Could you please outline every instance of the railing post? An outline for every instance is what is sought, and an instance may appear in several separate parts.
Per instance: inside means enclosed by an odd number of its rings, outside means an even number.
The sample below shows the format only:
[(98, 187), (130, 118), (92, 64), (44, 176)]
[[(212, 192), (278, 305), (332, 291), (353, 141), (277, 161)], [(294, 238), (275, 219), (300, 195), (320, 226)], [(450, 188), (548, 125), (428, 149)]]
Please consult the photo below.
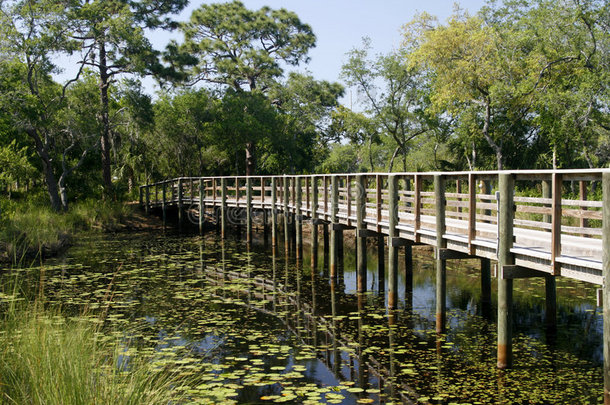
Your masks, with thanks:
[(205, 201), (204, 203), (205, 195), (205, 189), (204, 178), (200, 176), (199, 181), (199, 230), (200, 234), (203, 234), (204, 223), (205, 207)]
[(290, 243), (290, 225), (289, 220), (290, 216), (289, 209), (289, 178), (284, 174), (283, 181), (283, 185), (284, 213), (284, 231), (285, 251), (289, 253)]
[(271, 198), (272, 202), (271, 213), (272, 240), (272, 246), (275, 247), (277, 243), (277, 190), (276, 177), (272, 177), (271, 182)]
[(446, 242), (443, 237), (446, 229), (445, 218), (445, 207), (446, 203), (445, 188), (445, 178), (441, 175), (435, 175), (434, 178), (436, 221), (436, 333), (444, 333), (446, 326), (446, 260), (441, 258), (440, 250), (446, 248)]
[(249, 245), (252, 241), (252, 184), (251, 177), (246, 177), (246, 211), (247, 209), (246, 216), (246, 236), (247, 242)]
[(141, 209), (143, 206), (143, 190), (144, 186), (139, 186), (139, 205)]
[(178, 181), (178, 217), (179, 227), (181, 230), (183, 223), (183, 180), (181, 177)]
[(343, 232), (337, 228), (339, 228), (338, 220), (337, 216), (339, 207), (339, 196), (338, 175), (332, 175), (331, 180), (331, 216), (330, 218), (331, 222), (330, 245), (330, 276), (332, 280), (336, 279), (337, 274), (338, 252), (339, 249), (338, 244), (339, 243), (338, 232)]
[(382, 178), (379, 174), (375, 176), (376, 186), (376, 207), (377, 239), (377, 262), (378, 284), (378, 291), (381, 292), (385, 290), (385, 260), (384, 256), (385, 254), (384, 237), (381, 231), (381, 216), (383, 199), (382, 196)]
[(469, 203), (468, 214), (468, 237), (469, 251), (471, 255), (475, 255), (475, 246), (473, 243), (474, 239), (476, 239), (476, 174), (472, 173), (468, 173), (468, 190), (469, 198), (468, 205)]
[(296, 203), (295, 212), (295, 217), (296, 221), (295, 225), (296, 229), (295, 231), (296, 235), (296, 259), (302, 259), (303, 246), (302, 239), (303, 235), (302, 228), (302, 182), (300, 177), (295, 177), (295, 185), (296, 189), (295, 196)]
[(398, 301), (398, 257), (397, 234), (396, 227), (398, 223), (398, 177), (391, 173), (388, 177), (388, 213), (389, 217), (388, 238), (388, 309), (395, 309)]
[[(491, 260), (488, 258), (480, 258), (481, 280), (481, 300), (482, 316), (486, 319), (491, 319), (492, 315), (491, 282)], [(484, 180), (482, 193), (489, 195), (491, 192), (491, 185), (489, 180)], [(485, 209), (482, 214), (486, 216), (491, 216), (491, 210)]]
[(311, 259), (312, 270), (314, 273), (317, 268), (318, 262), (318, 216), (319, 201), (318, 184), (318, 180), (314, 175), (312, 178), (312, 209), (311, 236), (311, 250), (312, 248)]
[(602, 199), (603, 203), (602, 236), (602, 275), (604, 280), (603, 289), (603, 343), (604, 375), (604, 405), (610, 405), (610, 172), (604, 172), (602, 175)]
[(227, 228), (227, 182), (224, 176), (221, 180), (221, 238), (225, 240)]
[(149, 214), (150, 206), (150, 187), (148, 186), (146, 186), (146, 203), (145, 210), (146, 214)]
[(513, 359), (512, 350), (513, 295), (513, 280), (504, 277), (503, 266), (514, 265), (514, 258), (510, 251), (513, 244), (514, 194), (514, 179), (512, 175), (507, 173), (499, 173), (499, 194), (500, 196), (498, 218), (499, 227), (498, 262), (500, 269), (498, 281), (498, 337), (497, 360), (497, 367), (501, 369), (511, 368)]
[(556, 261), (556, 257), (561, 255), (561, 230), (562, 208), (561, 204), (562, 196), (562, 176), (558, 173), (553, 173), (552, 178), (552, 234), (551, 257), (551, 263), (553, 270), (553, 275), (559, 275), (559, 262)]
[[(545, 276), (545, 321), (547, 328), (547, 333), (554, 333), (553, 329), (555, 329), (557, 320), (556, 313), (556, 279), (554, 275), (550, 274)], [(552, 185), (550, 181), (544, 180), (542, 183), (542, 198), (552, 198)], [(553, 215), (543, 215), (543, 221), (551, 224)]]
[(365, 221), (366, 217), (366, 203), (367, 195), (366, 191), (367, 179), (366, 175), (356, 175), (357, 189), (356, 209), (357, 219), (357, 239), (356, 243), (357, 251), (357, 292), (361, 293), (366, 291), (367, 277), (367, 263), (366, 240), (366, 230), (367, 230)]
[(166, 208), (167, 190), (167, 183), (163, 181), (162, 190), (162, 208), (163, 224), (165, 227), (166, 223), (166, 212), (167, 206)]

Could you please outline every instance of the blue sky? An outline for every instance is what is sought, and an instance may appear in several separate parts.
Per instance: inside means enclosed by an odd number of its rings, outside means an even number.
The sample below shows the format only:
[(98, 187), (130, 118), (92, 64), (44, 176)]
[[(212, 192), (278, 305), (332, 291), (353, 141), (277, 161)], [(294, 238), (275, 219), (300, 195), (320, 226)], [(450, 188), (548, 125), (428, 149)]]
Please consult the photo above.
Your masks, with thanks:
[[(316, 47), (309, 52), (310, 62), (299, 66), (294, 70), (310, 72), (317, 80), (340, 81), (340, 69), (346, 58), (345, 54), (355, 47), (361, 46), (363, 37), (370, 37), (373, 53), (386, 53), (398, 47), (401, 41), (401, 27), (408, 22), (419, 12), (426, 12), (437, 17), (442, 23), (452, 14), (455, 2), (450, 0), (425, 0), (421, 1), (401, 0), (242, 0), (246, 7), (257, 10), (265, 5), (275, 9), (284, 8), (296, 13), (301, 21), (311, 26), (317, 38)], [(182, 40), (179, 32), (156, 31), (150, 33), (150, 40), (157, 49), (162, 50), (170, 39)], [(57, 79), (61, 81), (73, 77), (76, 71), (77, 56), (61, 57), (57, 62), (65, 69), (62, 74), (57, 75)], [(179, 21), (187, 21), (193, 10), (204, 4), (225, 1), (214, 1), (192, 0), (187, 8), (179, 15), (174, 18)], [(463, 0), (459, 2), (460, 7), (474, 14), (485, 4), (487, 0)], [(158, 89), (153, 78), (144, 78), (142, 82), (149, 93), (153, 96)], [(349, 88), (342, 102), (349, 103)]]
[[(453, 12), (454, 2), (450, 0), (426, 0), (422, 1), (400, 0), (265, 0), (241, 0), (247, 8), (258, 9), (265, 5), (275, 9), (285, 8), (296, 13), (302, 21), (312, 26), (317, 38), (316, 48), (310, 51), (311, 60), (309, 64), (299, 66), (298, 71), (308, 70), (318, 80), (340, 81), (339, 75), (341, 66), (345, 59), (345, 54), (353, 48), (360, 46), (363, 36), (371, 38), (374, 53), (385, 53), (399, 46), (401, 40), (400, 28), (414, 17), (416, 13), (425, 11), (438, 17), (442, 22)], [(474, 14), (485, 4), (485, 0), (463, 0), (458, 3), (463, 8)], [(155, 33), (151, 39), (156, 47), (162, 48), (170, 37), (179, 38), (179, 34)], [(189, 7), (183, 11), (177, 19), (183, 21), (187, 20), (193, 10), (210, 1), (191, 1)]]

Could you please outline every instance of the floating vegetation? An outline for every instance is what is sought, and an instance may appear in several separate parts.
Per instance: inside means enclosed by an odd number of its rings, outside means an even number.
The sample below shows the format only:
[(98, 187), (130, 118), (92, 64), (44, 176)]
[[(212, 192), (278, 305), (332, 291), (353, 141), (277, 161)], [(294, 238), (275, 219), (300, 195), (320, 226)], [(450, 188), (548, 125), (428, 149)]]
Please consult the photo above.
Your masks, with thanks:
[[(542, 322), (544, 285), (536, 282), (515, 283), (517, 333), (514, 340), (515, 367), (507, 371), (496, 370), (495, 325), (483, 317), (479, 305), (477, 270), (468, 266), (450, 266), (448, 334), (438, 336), (434, 330), (433, 282), (429, 259), (419, 257), (414, 272), (413, 302), (407, 302), (403, 283), (400, 309), (393, 313), (386, 312), (383, 295), (375, 291), (362, 295), (352, 294), (353, 270), (344, 269), (338, 282), (328, 280), (323, 268), (317, 269), (295, 262), (292, 257), (273, 255), (262, 245), (249, 250), (238, 241), (220, 241), (213, 235), (198, 237), (129, 233), (107, 239), (106, 235), (90, 235), (72, 249), (67, 257), (50, 262), (45, 267), (16, 270), (30, 281), (31, 291), (23, 291), (20, 295), (43, 296), (48, 305), (60, 306), (66, 316), (78, 316), (85, 311), (96, 314), (105, 333), (120, 338), (126, 347), (151, 357), (155, 368), (172, 370), (189, 382), (180, 388), (180, 395), (191, 403), (400, 403), (407, 400), (417, 403), (598, 403), (604, 387), (599, 356), (601, 315), (591, 303), (594, 290), (577, 283), (560, 284), (565, 294), (560, 295), (559, 328), (552, 345), (540, 338), (544, 330), (536, 325)], [(21, 297), (9, 293), (0, 295), (0, 307)]]

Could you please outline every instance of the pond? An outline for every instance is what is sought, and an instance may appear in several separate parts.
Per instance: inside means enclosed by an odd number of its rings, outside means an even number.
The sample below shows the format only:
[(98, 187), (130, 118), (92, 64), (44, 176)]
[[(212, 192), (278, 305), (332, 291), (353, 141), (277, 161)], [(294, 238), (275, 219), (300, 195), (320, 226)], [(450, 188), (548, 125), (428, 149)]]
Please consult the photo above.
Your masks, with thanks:
[(533, 403), (600, 403), (603, 394), (601, 309), (595, 306), (596, 286), (558, 278), (557, 331), (546, 330), (544, 320), (544, 279), (515, 280), (514, 368), (503, 372), (496, 369), (495, 280), (492, 284), (492, 314), (481, 305), (480, 273), (477, 260), (449, 261), (447, 273), (447, 333), (439, 336), (435, 331), (435, 270), (431, 250), (414, 248), (412, 289), (407, 288), (404, 276), (404, 260), (400, 259), (398, 310), (387, 312), (383, 287), (388, 281), (378, 279), (375, 246), (368, 253), (368, 293), (356, 294), (356, 263), (353, 245), (346, 237), (343, 261), (337, 281), (328, 278), (328, 258), (320, 244), (316, 269), (311, 267), (311, 249), (306, 244), (303, 262), (295, 260), (294, 249), (271, 248), (269, 237), (257, 231), (251, 247), (237, 233), (222, 241), (213, 230), (201, 236), (185, 233), (151, 231), (84, 235), (63, 257), (47, 261), (42, 267), (19, 270), (49, 303), (59, 303), (67, 315), (102, 314), (105, 332), (122, 336), (125, 346), (143, 348), (155, 353), (155, 362), (178, 371), (193, 381), (187, 394), (196, 403), (411, 403)]

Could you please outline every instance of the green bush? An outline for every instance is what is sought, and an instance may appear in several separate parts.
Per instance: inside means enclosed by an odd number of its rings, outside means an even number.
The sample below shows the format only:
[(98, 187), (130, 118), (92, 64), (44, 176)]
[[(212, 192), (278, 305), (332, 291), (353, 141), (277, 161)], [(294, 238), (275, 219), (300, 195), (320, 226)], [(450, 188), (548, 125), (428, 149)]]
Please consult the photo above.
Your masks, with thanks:
[(107, 230), (116, 230), (132, 212), (132, 208), (123, 203), (88, 200), (73, 204), (68, 213), (56, 213), (46, 205), (40, 204), (35, 199), (17, 203), (3, 201), (2, 207), (4, 209), (0, 222), (0, 256), (3, 252), (15, 263), (19, 262), (23, 257), (40, 255), (44, 256), (57, 252), (69, 243), (70, 236), (79, 231), (92, 229)]

